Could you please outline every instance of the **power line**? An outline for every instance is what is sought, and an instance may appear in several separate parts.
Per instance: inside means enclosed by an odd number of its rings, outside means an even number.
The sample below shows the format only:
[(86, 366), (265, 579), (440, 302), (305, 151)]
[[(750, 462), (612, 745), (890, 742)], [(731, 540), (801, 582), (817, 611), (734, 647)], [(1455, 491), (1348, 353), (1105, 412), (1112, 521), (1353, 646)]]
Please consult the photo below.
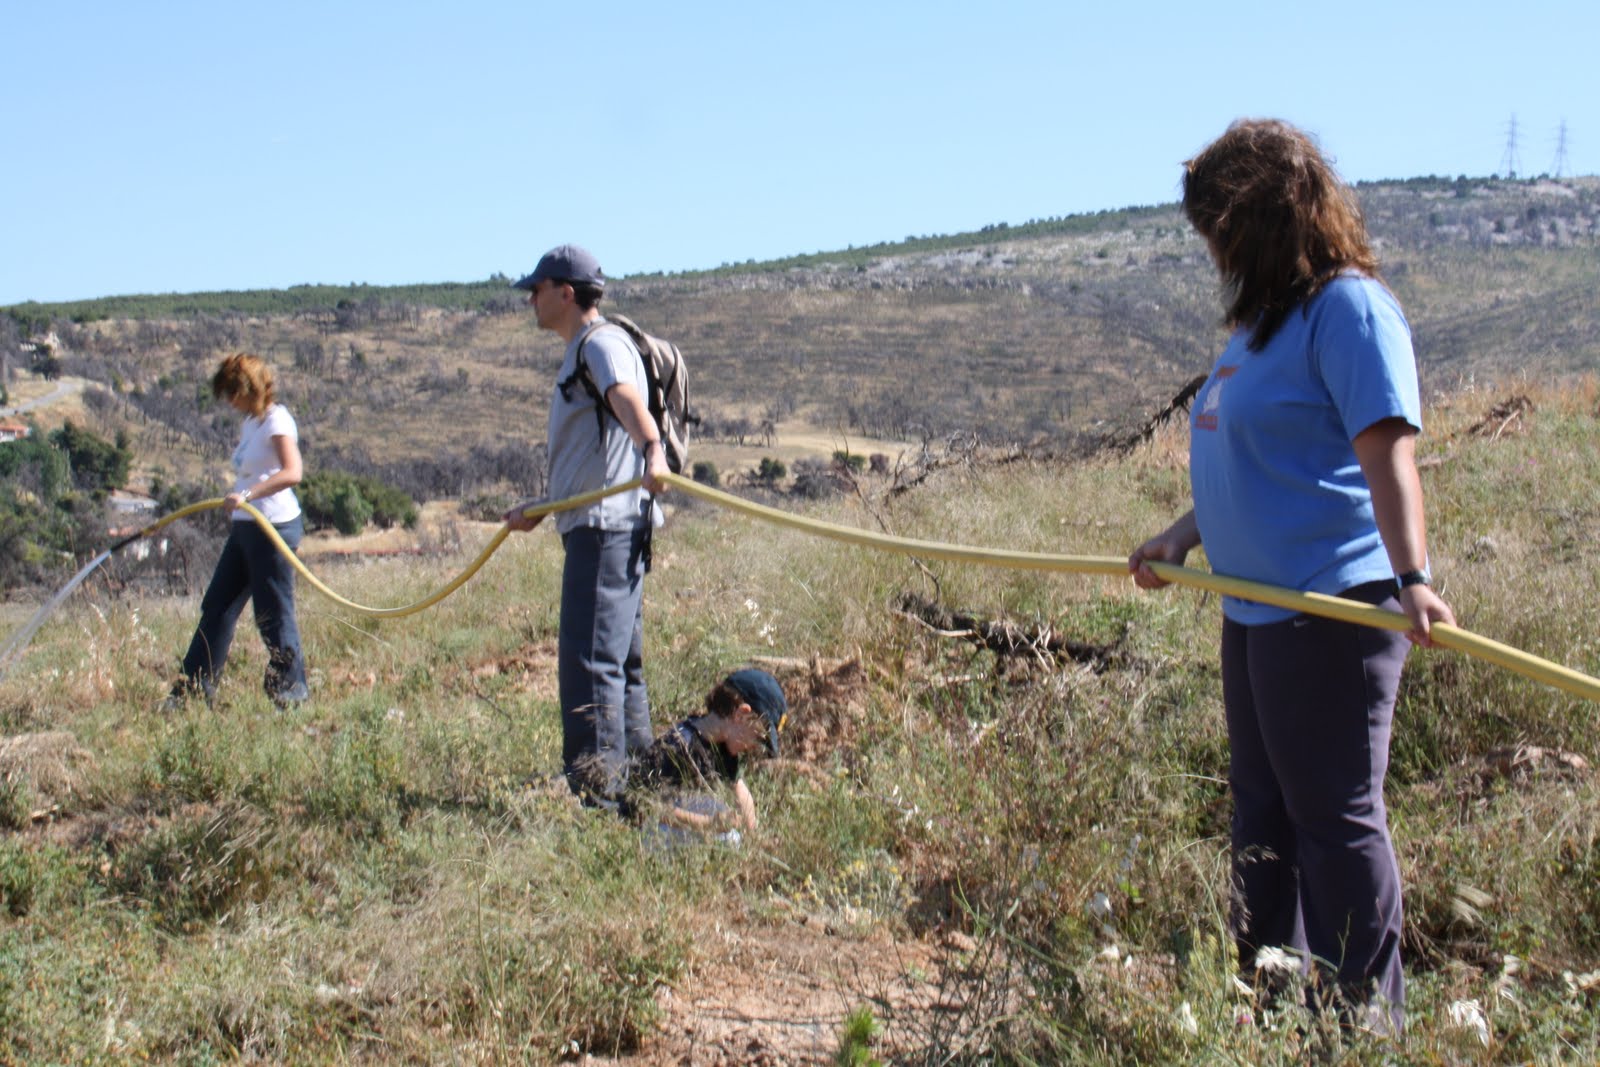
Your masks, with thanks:
[(1520, 161), (1518, 155), (1518, 125), (1516, 115), (1512, 114), (1508, 126), (1506, 143), (1500, 169), (1507, 179), (1514, 180), (1520, 167)]
[(1564, 176), (1569, 166), (1568, 151), (1568, 132), (1566, 122), (1564, 118), (1559, 125), (1555, 158), (1551, 171), (1553, 177), (1559, 178)]

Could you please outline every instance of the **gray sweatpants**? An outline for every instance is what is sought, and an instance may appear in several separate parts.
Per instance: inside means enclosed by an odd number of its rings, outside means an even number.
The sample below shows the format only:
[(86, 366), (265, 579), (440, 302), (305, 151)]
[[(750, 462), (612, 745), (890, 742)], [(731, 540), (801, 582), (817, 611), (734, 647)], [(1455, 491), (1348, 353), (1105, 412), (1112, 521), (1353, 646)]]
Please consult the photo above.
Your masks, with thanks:
[[(1346, 1005), (1380, 1004), (1398, 1033), (1404, 994), (1400, 955), (1402, 924), (1401, 881), (1389, 833), (1383, 794), (1395, 697), (1409, 641), (1400, 633), (1304, 615), (1278, 623), (1250, 627), (1225, 620), (1222, 637), (1223, 684), (1230, 745), (1230, 779), (1235, 805), (1232, 834), (1235, 891), (1232, 921), (1242, 969), (1250, 981), (1258, 949), (1273, 946), (1310, 954), (1316, 972), (1335, 978)], [(1345, 597), (1397, 609), (1392, 581), (1364, 585), (1341, 594)]]
[(648, 697), (642, 670), (642, 604), (644, 577), (648, 569), (651, 527), (616, 532), (581, 526), (562, 535), (565, 550), (558, 648), (558, 677), (563, 729), (563, 765), (570, 789), (587, 800), (610, 800), (620, 788), (620, 775), (627, 753), (648, 747), (653, 740)]

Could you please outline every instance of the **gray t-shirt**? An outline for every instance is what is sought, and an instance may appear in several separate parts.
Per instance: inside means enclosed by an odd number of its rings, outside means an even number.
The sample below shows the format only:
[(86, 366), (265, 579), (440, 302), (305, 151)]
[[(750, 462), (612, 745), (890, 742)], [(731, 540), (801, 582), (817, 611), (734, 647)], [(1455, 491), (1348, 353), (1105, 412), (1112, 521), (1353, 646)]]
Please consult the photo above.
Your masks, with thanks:
[[(579, 334), (568, 344), (553, 392), (548, 425), (549, 499), (558, 500), (642, 477), (646, 468), (644, 459), (619, 421), (601, 409), (603, 423), (596, 419), (596, 403), (580, 382), (574, 381), (564, 398), (560, 385), (575, 373), (579, 345), (583, 345), (584, 359), (602, 396), (617, 383), (630, 383), (645, 397), (648, 385), (641, 356), (632, 341), (621, 328), (603, 323)], [(642, 488), (608, 497), (590, 506), (557, 513), (554, 517), (559, 534), (584, 526), (610, 530), (630, 530), (647, 522), (658, 527), (662, 522), (661, 512)]]

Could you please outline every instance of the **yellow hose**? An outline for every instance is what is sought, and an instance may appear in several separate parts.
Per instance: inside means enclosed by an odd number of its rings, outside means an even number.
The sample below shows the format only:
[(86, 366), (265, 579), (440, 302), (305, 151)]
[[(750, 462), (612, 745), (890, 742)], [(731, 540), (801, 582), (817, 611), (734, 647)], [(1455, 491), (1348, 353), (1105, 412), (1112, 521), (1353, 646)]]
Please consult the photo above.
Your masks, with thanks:
[[(1126, 558), (1073, 556), (981, 548), (902, 538), (797, 516), (761, 504), (757, 504), (674, 474), (665, 480), (683, 492), (771, 523), (848, 543), (921, 558), (1022, 569), (1129, 577)], [(1362, 625), (1399, 631), (1410, 630), (1410, 622), (1403, 614), (1325, 594), (1305, 593), (1163, 563), (1150, 563), (1156, 574), (1170, 582)], [(1431, 637), (1440, 646), (1455, 649), (1600, 704), (1600, 680), (1454, 626), (1434, 624)]]
[[(679, 475), (667, 475), (664, 481), (681, 492), (757, 519), (837, 541), (908, 556), (1013, 569), (1128, 577), (1126, 558), (1078, 556), (982, 548), (893, 536), (794, 515), (723, 492)], [(1173, 583), (1366, 626), (1403, 632), (1411, 628), (1404, 614), (1324, 594), (1301, 592), (1163, 563), (1151, 563), (1156, 574)], [(1462, 652), (1572, 694), (1600, 704), (1600, 680), (1452, 625), (1435, 624), (1431, 631), (1436, 644)], [(377, 608), (358, 604), (334, 592), (309, 571), (261, 514), (246, 503), (243, 508), (315, 589), (339, 605), (363, 615), (384, 618), (405, 617), (435, 605), (467, 582), (499, 547), (510, 531), (504, 525), (463, 572), (431, 596), (401, 607)], [(541, 503), (523, 511), (528, 518), (589, 505), (608, 496), (638, 488), (639, 479), (563, 500)], [(225, 505), (220, 498), (191, 505), (166, 516), (127, 540), (143, 537), (174, 521), (206, 509)]]
[[(291, 565), (314, 589), (337, 604), (361, 615), (378, 618), (399, 618), (418, 613), (442, 601), (472, 578), (500, 546), (511, 531), (504, 524), (466, 569), (433, 594), (407, 605), (384, 608), (363, 605), (348, 599), (329, 587), (310, 571), (265, 517), (247, 502), (241, 507), (289, 561)], [(524, 510), (524, 515), (531, 518), (583, 506), (639, 486), (639, 479), (627, 483), (557, 501), (539, 504)], [(125, 540), (124, 544), (150, 535), (168, 524), (201, 511), (225, 506), (225, 498), (215, 498), (186, 506), (158, 520)]]

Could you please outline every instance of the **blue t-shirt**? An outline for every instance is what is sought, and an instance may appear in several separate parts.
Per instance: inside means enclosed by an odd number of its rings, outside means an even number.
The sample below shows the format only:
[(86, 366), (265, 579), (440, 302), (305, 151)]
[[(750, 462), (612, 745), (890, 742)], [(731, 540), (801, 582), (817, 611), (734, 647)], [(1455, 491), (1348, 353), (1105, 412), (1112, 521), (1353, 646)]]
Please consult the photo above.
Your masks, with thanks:
[[(1420, 400), (1409, 328), (1395, 297), (1376, 280), (1352, 274), (1335, 279), (1307, 304), (1293, 310), (1261, 352), (1249, 351), (1249, 329), (1235, 331), (1195, 402), (1191, 419), (1190, 469), (1196, 520), (1213, 571), (1295, 590), (1335, 594), (1366, 582), (1392, 577), (1393, 571), (1375, 522), (1370, 490), (1355, 455), (1352, 439), (1385, 418), (1398, 417), (1421, 430)], [(1282, 621), (1295, 612), (1225, 596), (1224, 615), (1247, 626)]]

